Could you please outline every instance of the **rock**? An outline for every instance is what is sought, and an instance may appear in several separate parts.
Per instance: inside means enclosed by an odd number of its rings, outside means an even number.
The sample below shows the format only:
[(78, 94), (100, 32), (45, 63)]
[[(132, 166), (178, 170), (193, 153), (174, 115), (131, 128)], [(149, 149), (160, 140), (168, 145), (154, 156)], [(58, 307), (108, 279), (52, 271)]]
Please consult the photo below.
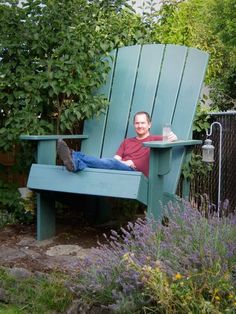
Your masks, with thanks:
[(13, 267), (15, 268), (9, 269), (9, 274), (17, 279), (26, 279), (32, 276), (32, 273), (29, 271), (23, 268), (19, 268)]
[(84, 258), (90, 253), (90, 249), (85, 249), (81, 247), (78, 245), (58, 245), (50, 248), (46, 251), (46, 255), (51, 256), (76, 256), (80, 258)]
[(23, 252), (28, 256), (33, 259), (40, 259), (42, 255), (42, 254), (39, 253), (34, 251), (34, 250), (29, 249), (25, 248), (22, 248), (21, 251)]
[(54, 238), (49, 239), (40, 241), (37, 241), (35, 238), (31, 237), (24, 237), (22, 240), (17, 243), (17, 245), (27, 247), (27, 246), (31, 247), (35, 246), (33, 247), (42, 247), (47, 246), (52, 244), (54, 240)]
[(77, 272), (80, 266), (80, 260), (78, 257), (74, 256), (51, 256), (50, 258), (48, 257), (46, 261), (45, 259), (45, 263), (47, 260), (47, 267), (50, 269), (55, 269), (59, 270), (60, 269), (64, 271)]
[(8, 247), (4, 246), (6, 247), (1, 247), (0, 254), (0, 260), (9, 261), (16, 260), (22, 258), (26, 256), (24, 252), (20, 251), (19, 249)]
[(32, 237), (25, 237), (22, 239), (17, 243), (16, 244), (16, 245), (21, 246), (34, 246), (36, 242), (36, 240)]

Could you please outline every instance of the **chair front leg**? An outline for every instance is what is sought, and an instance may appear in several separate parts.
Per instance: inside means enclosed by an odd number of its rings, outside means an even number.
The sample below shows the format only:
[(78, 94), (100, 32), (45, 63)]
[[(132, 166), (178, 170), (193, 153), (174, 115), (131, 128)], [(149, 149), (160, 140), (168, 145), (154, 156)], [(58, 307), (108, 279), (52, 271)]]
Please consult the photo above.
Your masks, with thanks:
[(172, 148), (159, 149), (155, 148), (151, 148), (150, 153), (149, 175), (148, 198), (148, 217), (149, 217), (155, 220), (161, 220), (163, 215), (163, 206), (162, 206), (164, 195), (164, 177), (170, 170), (172, 152)]
[(39, 241), (51, 238), (55, 235), (55, 201), (53, 196), (48, 192), (39, 192), (41, 193), (37, 193), (37, 240)]

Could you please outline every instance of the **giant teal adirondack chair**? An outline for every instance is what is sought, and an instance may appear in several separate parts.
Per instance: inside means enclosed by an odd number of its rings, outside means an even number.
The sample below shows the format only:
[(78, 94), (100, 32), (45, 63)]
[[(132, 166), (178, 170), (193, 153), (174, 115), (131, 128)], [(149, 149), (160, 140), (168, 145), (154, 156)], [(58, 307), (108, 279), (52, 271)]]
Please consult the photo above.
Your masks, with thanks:
[[(162, 216), (162, 204), (172, 198), (175, 194), (180, 175), (182, 162), (192, 147), (201, 142), (192, 140), (192, 124), (208, 61), (208, 54), (199, 50), (176, 45), (149, 44), (125, 47), (112, 51), (113, 61), (107, 82), (98, 92), (107, 96), (110, 102), (106, 111), (97, 118), (85, 121), (83, 135), (47, 135), (43, 136), (31, 135), (22, 135), (20, 139), (38, 141), (37, 164), (32, 165), (28, 180), (28, 187), (38, 193), (37, 206), (37, 239), (41, 240), (52, 237), (55, 233), (55, 198), (58, 193), (66, 193), (135, 199), (147, 205), (147, 213), (160, 220)], [(72, 138), (82, 140), (81, 151), (90, 155), (100, 157), (110, 157), (114, 155), (121, 141), (126, 137), (134, 136), (133, 123), (133, 116), (136, 111), (148, 111), (152, 117), (152, 134), (161, 134), (163, 123), (171, 123), (173, 131), (177, 134), (179, 140), (173, 143), (161, 142), (153, 142), (145, 143), (150, 149), (150, 173), (148, 178), (139, 172), (95, 169), (86, 169), (77, 173), (68, 172), (63, 166), (56, 166), (56, 143), (59, 138)]]

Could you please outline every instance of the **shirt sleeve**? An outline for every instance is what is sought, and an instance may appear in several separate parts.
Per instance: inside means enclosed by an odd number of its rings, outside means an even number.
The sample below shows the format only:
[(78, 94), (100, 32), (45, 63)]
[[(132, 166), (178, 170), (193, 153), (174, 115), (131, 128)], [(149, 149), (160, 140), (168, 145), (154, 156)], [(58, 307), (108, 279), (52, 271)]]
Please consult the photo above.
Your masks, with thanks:
[(122, 158), (124, 153), (125, 147), (125, 139), (120, 145), (118, 149), (119, 150), (117, 150), (115, 155), (117, 155), (121, 157)]
[(152, 140), (155, 141), (162, 141), (163, 140), (163, 136), (161, 135), (154, 135)]

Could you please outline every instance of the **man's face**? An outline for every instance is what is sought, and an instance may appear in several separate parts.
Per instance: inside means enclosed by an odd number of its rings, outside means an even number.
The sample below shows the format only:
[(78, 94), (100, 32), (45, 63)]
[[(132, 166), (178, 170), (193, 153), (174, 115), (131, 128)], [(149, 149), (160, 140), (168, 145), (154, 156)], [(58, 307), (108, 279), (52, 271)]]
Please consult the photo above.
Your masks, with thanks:
[(151, 124), (147, 119), (146, 115), (144, 114), (138, 114), (140, 115), (136, 115), (134, 122), (134, 127), (138, 138), (144, 138), (149, 135), (149, 130), (151, 126)]

